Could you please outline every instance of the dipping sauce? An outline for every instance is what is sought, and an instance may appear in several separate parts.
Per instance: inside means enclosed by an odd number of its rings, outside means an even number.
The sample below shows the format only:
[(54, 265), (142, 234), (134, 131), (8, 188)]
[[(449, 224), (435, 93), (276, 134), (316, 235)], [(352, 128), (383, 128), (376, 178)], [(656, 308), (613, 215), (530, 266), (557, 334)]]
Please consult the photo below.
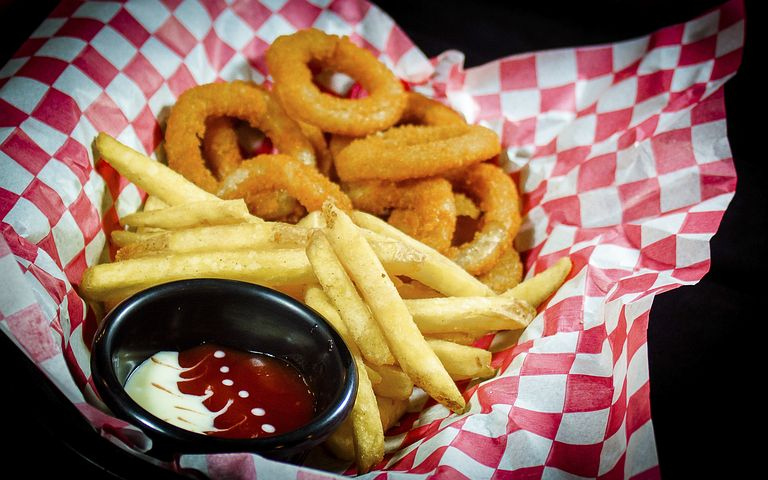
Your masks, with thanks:
[(159, 352), (142, 363), (128, 378), (125, 389), (132, 399), (155, 416), (186, 430), (226, 438), (254, 438), (278, 435), (296, 429), (309, 422), (315, 413), (315, 399), (301, 374), (286, 362), (264, 354), (245, 352), (211, 344), (204, 344), (182, 352)]

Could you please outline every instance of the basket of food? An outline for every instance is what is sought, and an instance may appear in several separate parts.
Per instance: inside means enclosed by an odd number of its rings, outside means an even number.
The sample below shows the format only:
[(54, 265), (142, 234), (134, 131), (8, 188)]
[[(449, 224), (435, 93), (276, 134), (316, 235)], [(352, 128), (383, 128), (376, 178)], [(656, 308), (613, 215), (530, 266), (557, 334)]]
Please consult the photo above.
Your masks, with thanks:
[[(743, 43), (744, 7), (731, 1), (695, 19), (624, 42), (513, 55), (468, 69), (454, 50), (429, 59), (380, 8), (362, 0), (326, 2), (185, 2), (151, 6), (146, 2), (62, 2), (3, 70), (0, 99), (6, 124), (2, 131), (2, 270), (9, 294), (0, 296), (3, 329), (105, 439), (172, 470), (224, 477), (331, 478), (336, 475), (497, 477), (559, 473), (585, 477), (658, 475), (648, 398), (647, 323), (654, 295), (700, 280), (709, 267), (709, 243), (735, 191), (735, 173), (726, 135), (723, 85), (738, 69)], [(245, 388), (239, 379), (263, 375), (248, 369), (267, 360), (248, 357), (236, 376), (231, 346), (264, 353), (301, 371), (315, 411), (297, 421), (302, 405), (280, 410), (299, 396), (270, 384)], [(123, 395), (122, 386), (142, 377), (154, 394)], [(218, 438), (206, 446), (195, 440), (231, 431), (251, 438), (250, 444)], [(205, 353), (186, 351), (210, 341)], [(161, 366), (139, 373), (143, 361)]]

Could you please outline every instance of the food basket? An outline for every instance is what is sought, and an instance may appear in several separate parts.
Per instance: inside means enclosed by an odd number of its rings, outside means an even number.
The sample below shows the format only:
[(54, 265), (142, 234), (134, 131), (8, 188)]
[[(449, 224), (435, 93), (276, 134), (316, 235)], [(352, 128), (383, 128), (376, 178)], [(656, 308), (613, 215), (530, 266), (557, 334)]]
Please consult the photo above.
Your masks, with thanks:
[[(710, 266), (709, 244), (736, 189), (736, 175), (726, 134), (723, 86), (738, 70), (744, 42), (744, 5), (738, 0), (728, 2), (696, 18), (633, 39), (609, 44), (517, 54), (465, 69), (461, 52), (448, 51), (429, 59), (381, 8), (361, 0), (271, 2), (122, 2), (62, 1), (0, 72), (0, 138), (2, 230), (0, 257), (5, 285), (0, 297), (0, 328), (79, 411), (102, 437), (139, 456), (150, 447), (142, 432), (104, 412), (90, 383), (89, 348), (97, 316), (79, 297), (76, 289), (86, 267), (106, 260), (106, 237), (119, 218), (140, 208), (144, 194), (102, 162), (96, 164), (89, 144), (101, 130), (134, 148), (162, 160), (162, 130), (169, 106), (185, 89), (201, 83), (239, 79), (269, 81), (263, 52), (277, 36), (310, 26), (346, 36), (377, 54), (412, 89), (440, 100), (462, 113), (468, 122), (484, 124), (499, 133), (504, 148), (499, 162), (515, 179), (522, 192), (524, 224), (516, 240), (529, 277), (567, 255), (575, 265), (566, 283), (545, 305), (515, 345), (494, 354), (497, 377), (467, 386), (470, 411), (459, 416), (432, 402), (413, 408), (387, 436), (388, 456), (367, 478), (420, 478), (424, 476), (499, 478), (522, 476), (658, 477), (658, 460), (650, 411), (647, 336), (649, 313), (655, 296), (678, 286), (696, 284)], [(221, 455), (184, 455), (175, 468), (200, 472), (211, 477), (324, 478), (347, 471), (347, 466), (316, 455), (306, 467), (289, 466), (244, 453)]]

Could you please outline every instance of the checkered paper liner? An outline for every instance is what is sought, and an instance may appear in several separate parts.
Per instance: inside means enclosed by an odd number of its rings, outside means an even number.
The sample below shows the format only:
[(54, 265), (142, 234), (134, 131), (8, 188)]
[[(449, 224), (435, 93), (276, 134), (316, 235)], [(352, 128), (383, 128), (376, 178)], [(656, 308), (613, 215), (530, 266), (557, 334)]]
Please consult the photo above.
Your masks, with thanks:
[[(102, 162), (95, 166), (89, 144), (101, 130), (136, 149), (162, 157), (162, 124), (179, 93), (194, 85), (221, 80), (245, 79), (269, 81), (263, 52), (276, 37), (308, 26), (347, 36), (375, 53), (414, 89), (436, 97), (462, 112), (469, 121), (483, 124), (499, 132), (505, 149), (500, 160), (522, 189), (525, 222), (516, 242), (524, 254), (528, 277), (568, 255), (575, 265), (568, 281), (541, 311), (516, 344), (493, 355), (498, 377), (465, 388), (470, 411), (458, 416), (429, 400), (421, 410), (411, 412), (387, 435), (388, 457), (367, 478), (482, 478), (555, 477), (651, 478), (659, 476), (650, 410), (646, 329), (654, 295), (701, 279), (710, 263), (708, 245), (734, 192), (737, 182), (726, 135), (723, 85), (739, 68), (744, 40), (744, 8), (741, 0), (733, 0), (691, 21), (615, 44), (521, 54), (464, 70), (462, 53), (451, 50), (429, 60), (380, 8), (360, 0), (168, 1), (109, 2), (63, 1), (0, 71), (0, 273), (5, 281), (0, 293), (0, 327), (60, 388), (104, 437), (141, 455), (151, 445), (141, 431), (103, 412), (90, 384), (89, 344), (95, 329), (95, 316), (75, 292), (84, 269), (102, 260), (107, 232), (120, 217), (137, 209), (144, 194)], [(184, 455), (179, 464), (217, 478), (328, 478), (334, 474), (269, 461), (252, 454)]]

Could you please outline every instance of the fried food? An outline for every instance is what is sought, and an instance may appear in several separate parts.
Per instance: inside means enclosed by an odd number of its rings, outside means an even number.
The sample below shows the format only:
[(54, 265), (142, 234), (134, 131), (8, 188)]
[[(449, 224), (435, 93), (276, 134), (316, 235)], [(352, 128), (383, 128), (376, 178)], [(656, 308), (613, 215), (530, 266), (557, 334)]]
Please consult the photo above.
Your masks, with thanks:
[[(355, 136), (361, 136), (390, 127), (399, 119), (406, 103), (405, 91), (399, 79), (382, 63), (368, 51), (355, 45), (347, 38), (328, 34), (316, 29), (308, 29), (279, 37), (269, 47), (266, 54), (266, 61), (273, 80), (273, 90), (290, 116), (298, 120), (315, 126), (326, 132)], [(313, 81), (313, 74), (310, 65), (337, 72), (342, 72), (354, 78), (368, 93), (368, 97), (356, 99), (341, 98), (321, 91)]]
[(456, 222), (456, 214), (451, 183), (442, 178), (435, 177), (401, 182), (379, 181), (368, 181), (347, 184), (346, 191), (355, 208), (377, 215), (389, 215), (388, 222), (392, 225), (416, 239), (443, 253), (450, 249)]
[(519, 198), (516, 186), (509, 176), (497, 166), (489, 163), (480, 163), (464, 170), (452, 173), (449, 177), (456, 189), (475, 198), (482, 213), (479, 230), (475, 234), (472, 241), (451, 249), (447, 255), (467, 271), (474, 275), (481, 275), (491, 270), (508, 248), (512, 248), (512, 243), (521, 223)]
[(373, 386), (368, 376), (368, 372), (357, 343), (347, 328), (347, 324), (329, 304), (329, 298), (322, 295), (323, 292), (314, 287), (308, 290), (305, 300), (310, 307), (316, 308), (340, 334), (351, 353), (355, 363), (358, 374), (358, 386), (356, 398), (351, 414), (344, 423), (349, 426), (338, 429), (331, 437), (330, 444), (347, 443), (343, 438), (337, 439), (335, 437), (351, 434), (355, 460), (357, 465), (358, 473), (364, 473), (383, 458), (384, 452), (384, 426), (381, 419)]
[(383, 333), (398, 364), (413, 382), (438, 402), (455, 412), (462, 412), (467, 404), (455, 384), (416, 326), (407, 308), (377, 257), (348, 215), (327, 201), (322, 208), (328, 228), (328, 238), (336, 254), (368, 305)]
[(247, 205), (240, 199), (223, 201), (217, 200), (194, 202), (153, 210), (137, 212), (127, 215), (120, 219), (120, 225), (134, 227), (148, 227), (164, 229), (181, 229), (201, 225), (223, 225), (251, 221), (260, 221), (250, 215)]
[(218, 196), (225, 199), (244, 198), (250, 207), (249, 198), (258, 193), (279, 190), (284, 190), (291, 196), (296, 198), (307, 211), (319, 210), (326, 198), (332, 197), (342, 209), (349, 210), (353, 207), (348, 197), (343, 193), (338, 185), (332, 182), (313, 167), (305, 165), (294, 158), (286, 155), (276, 154), (264, 154), (242, 162), (239, 167), (227, 176), (221, 183), (217, 190)]
[(243, 159), (240, 146), (234, 118), (222, 116), (210, 118), (206, 119), (206, 128), (202, 143), (202, 147), (205, 161), (215, 178), (220, 181), (232, 172), (240, 163)]
[(572, 263), (569, 257), (563, 257), (545, 270), (522, 282), (513, 288), (503, 293), (502, 296), (516, 298), (525, 301), (536, 309), (548, 298), (560, 288), (570, 272), (572, 267)]
[(519, 253), (513, 246), (509, 246), (505, 251), (494, 266), (487, 273), (478, 276), (478, 279), (488, 286), (496, 293), (502, 293), (516, 286), (522, 280), (523, 272), (523, 265)]
[(500, 153), (500, 142), (496, 133), (484, 126), (459, 124), (442, 126), (419, 126), (407, 125), (395, 127), (353, 141), (339, 152), (335, 159), (335, 166), (339, 178), (344, 182), (376, 179), (393, 180), (395, 181), (439, 175), (450, 170), (468, 166), (494, 157)]
[(98, 301), (125, 297), (142, 289), (155, 285), (175, 280), (194, 278), (224, 278), (247, 281), (267, 286), (273, 286), (315, 283), (314, 273), (303, 249), (283, 249), (281, 250), (249, 250), (219, 251), (158, 256), (152, 256), (96, 265), (86, 270), (81, 281), (80, 291), (85, 298)]
[(473, 332), (483, 332), (501, 330), (512, 330), (524, 328), (531, 322), (535, 315), (535, 309), (525, 301), (510, 297), (493, 296), (495, 297), (451, 297), (405, 300), (406, 305), (420, 331), (426, 335), (438, 333)]
[(459, 125), (466, 124), (465, 120), (459, 113), (447, 106), (437, 101), (416, 92), (411, 91), (407, 93), (407, 102), (406, 107), (398, 122), (398, 125), (408, 124), (415, 125)]
[(180, 205), (188, 202), (212, 200), (219, 200), (216, 196), (202, 189), (190, 182), (182, 175), (160, 163), (119, 142), (104, 132), (100, 132), (92, 144), (96, 154), (106, 161), (124, 177), (151, 196), (156, 197), (168, 205)]
[(354, 285), (341, 264), (324, 233), (319, 229), (312, 233), (307, 248), (307, 256), (312, 266), (318, 281), (339, 313), (351, 337), (360, 348), (362, 354), (367, 361), (375, 365), (393, 364), (395, 360), (391, 352), (379, 326), (367, 306), (360, 297)]
[(350, 213), (351, 217), (358, 226), (363, 227), (363, 233), (368, 239), (372, 238), (370, 232), (399, 241), (425, 256), (425, 260), (417, 264), (411, 264), (402, 270), (394, 273), (417, 280), (421, 283), (447, 296), (489, 296), (494, 294), (492, 290), (449, 259), (430, 247), (410, 237), (378, 217), (357, 210)]

